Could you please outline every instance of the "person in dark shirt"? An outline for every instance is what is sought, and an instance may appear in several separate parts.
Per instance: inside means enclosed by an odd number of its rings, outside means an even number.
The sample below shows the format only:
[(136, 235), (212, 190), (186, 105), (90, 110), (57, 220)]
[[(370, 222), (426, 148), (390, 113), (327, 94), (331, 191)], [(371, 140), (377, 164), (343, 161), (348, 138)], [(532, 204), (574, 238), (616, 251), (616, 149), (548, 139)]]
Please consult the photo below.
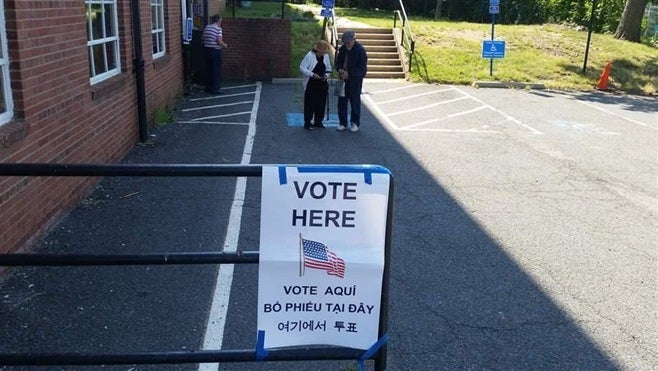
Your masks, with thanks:
[(364, 78), (367, 72), (367, 54), (365, 49), (361, 44), (356, 41), (356, 36), (354, 31), (348, 30), (343, 33), (341, 38), (342, 44), (338, 51), (336, 59), (336, 68), (339, 74), (339, 79), (345, 81), (345, 96), (338, 98), (338, 110), (339, 124), (336, 130), (341, 131), (347, 129), (348, 118), (347, 113), (347, 106), (349, 101), (350, 107), (350, 124), (349, 131), (354, 132), (359, 131), (361, 114), (361, 100), (360, 96)]

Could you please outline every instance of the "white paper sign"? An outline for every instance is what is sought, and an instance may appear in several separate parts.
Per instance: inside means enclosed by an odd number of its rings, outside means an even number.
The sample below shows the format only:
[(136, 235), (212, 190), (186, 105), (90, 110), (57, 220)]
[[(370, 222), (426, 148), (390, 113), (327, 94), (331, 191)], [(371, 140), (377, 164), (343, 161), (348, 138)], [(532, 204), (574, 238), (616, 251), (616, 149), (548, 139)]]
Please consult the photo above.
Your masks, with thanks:
[(378, 330), (385, 245), (385, 232), (389, 190), (390, 172), (384, 167), (367, 165), (341, 166), (294, 166), (263, 166), (261, 213), (258, 310), (258, 330), (264, 332), (264, 348), (319, 344), (341, 346), (359, 349), (369, 349), (378, 339)]

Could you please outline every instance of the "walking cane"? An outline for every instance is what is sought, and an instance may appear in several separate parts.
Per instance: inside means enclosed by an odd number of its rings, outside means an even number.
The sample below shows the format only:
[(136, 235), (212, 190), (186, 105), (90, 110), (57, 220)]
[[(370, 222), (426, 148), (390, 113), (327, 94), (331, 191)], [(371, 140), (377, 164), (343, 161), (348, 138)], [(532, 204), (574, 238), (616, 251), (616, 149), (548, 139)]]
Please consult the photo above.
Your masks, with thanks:
[(329, 122), (329, 94), (331, 89), (329, 87), (329, 79), (327, 79), (327, 85), (326, 104), (326, 120), (328, 124)]

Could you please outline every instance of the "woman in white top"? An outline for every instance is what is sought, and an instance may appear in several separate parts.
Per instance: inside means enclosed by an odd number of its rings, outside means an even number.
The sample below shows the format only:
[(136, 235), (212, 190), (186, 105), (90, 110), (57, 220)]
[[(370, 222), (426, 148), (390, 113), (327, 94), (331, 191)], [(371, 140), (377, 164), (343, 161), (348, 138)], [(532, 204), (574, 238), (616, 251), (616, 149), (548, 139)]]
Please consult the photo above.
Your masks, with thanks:
[[(300, 71), (303, 75), (304, 103), (304, 128), (312, 131), (315, 127), (324, 128), (323, 122), (328, 90), (328, 84), (327, 80), (330, 75), (332, 70), (328, 53), (329, 45), (326, 41), (320, 40), (315, 45), (313, 49), (309, 51), (300, 63)], [(313, 119), (313, 124), (310, 123)]]

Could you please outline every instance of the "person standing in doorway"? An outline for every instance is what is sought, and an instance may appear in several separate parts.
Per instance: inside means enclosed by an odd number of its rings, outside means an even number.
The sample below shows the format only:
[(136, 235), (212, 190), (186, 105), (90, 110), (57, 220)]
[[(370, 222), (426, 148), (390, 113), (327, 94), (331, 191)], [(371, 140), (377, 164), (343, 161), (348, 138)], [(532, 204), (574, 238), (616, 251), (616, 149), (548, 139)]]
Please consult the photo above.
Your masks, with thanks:
[(207, 68), (207, 82), (205, 92), (213, 94), (224, 94), (221, 91), (221, 79), (222, 81), (221, 70), (223, 49), (228, 48), (227, 44), (223, 40), (223, 32), (221, 26), (222, 19), (220, 15), (215, 15), (211, 18), (212, 22), (206, 26), (202, 35), (202, 39), (204, 45)]
[[(304, 128), (312, 131), (315, 127), (324, 128), (323, 122), (327, 99), (328, 89), (328, 84), (327, 79), (331, 73), (331, 66), (329, 56), (326, 52), (330, 46), (326, 41), (320, 40), (315, 45), (313, 49), (307, 53), (300, 64), (300, 71), (303, 76), (302, 84), (304, 91)], [(313, 118), (313, 124), (310, 123)]]
[(338, 110), (339, 124), (336, 130), (341, 131), (347, 129), (347, 106), (349, 101), (350, 107), (350, 125), (349, 130), (352, 132), (359, 132), (361, 115), (361, 100), (360, 96), (364, 78), (367, 72), (367, 54), (365, 49), (361, 44), (356, 41), (356, 36), (354, 31), (349, 30), (344, 32), (341, 38), (342, 44), (338, 51), (336, 59), (336, 68), (339, 74), (339, 79), (345, 81), (345, 95), (338, 98)]

